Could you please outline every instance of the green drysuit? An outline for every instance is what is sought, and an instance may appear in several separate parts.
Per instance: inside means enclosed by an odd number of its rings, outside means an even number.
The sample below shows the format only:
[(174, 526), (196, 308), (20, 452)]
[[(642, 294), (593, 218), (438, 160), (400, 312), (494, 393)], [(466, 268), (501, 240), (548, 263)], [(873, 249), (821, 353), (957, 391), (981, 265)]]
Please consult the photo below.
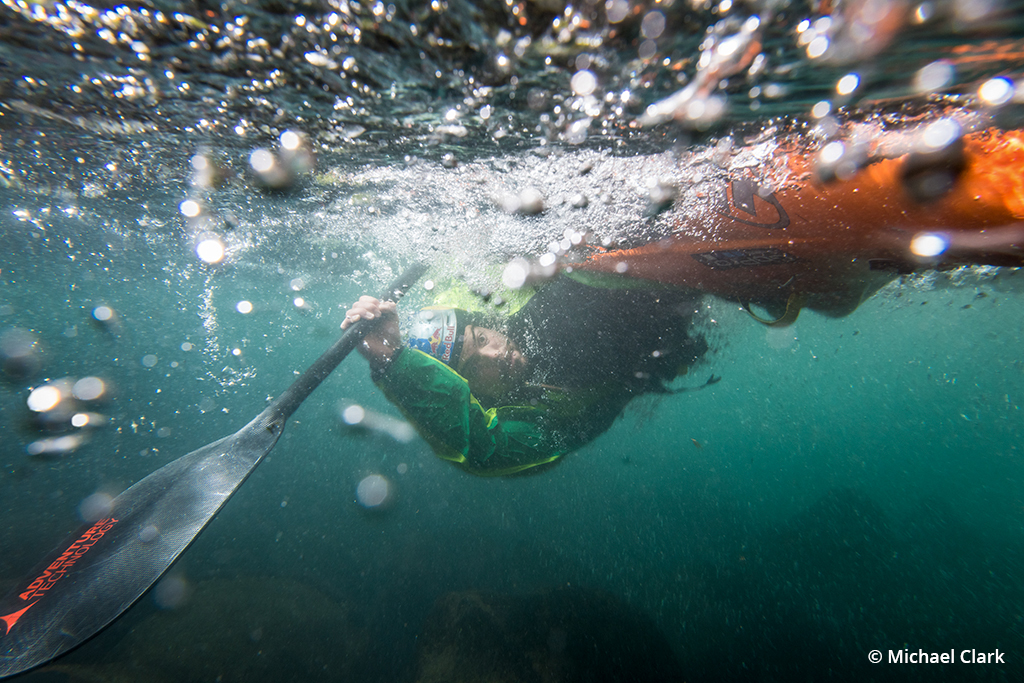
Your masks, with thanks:
[(375, 381), (389, 399), (397, 405), (439, 456), (474, 474), (488, 476), (515, 474), (532, 467), (549, 463), (578, 448), (607, 428), (632, 395), (629, 391), (620, 390), (618, 396), (606, 395), (599, 405), (595, 405), (601, 396), (598, 390), (573, 391), (545, 390), (535, 405), (515, 405), (486, 408), (472, 395), (465, 379), (442, 362), (421, 351), (405, 348), (398, 354), (386, 371), (375, 376)]
[(632, 398), (648, 391), (664, 391), (663, 382), (671, 380), (680, 368), (693, 362), (706, 347), (687, 336), (695, 298), (675, 291), (606, 287), (561, 276), (545, 286), (509, 319), (508, 335), (517, 342), (538, 374), (528, 390), (520, 391), (509, 404), (484, 405), (471, 393), (467, 380), (443, 362), (419, 350), (404, 347), (386, 368), (374, 373), (374, 380), (391, 402), (397, 405), (439, 456), (478, 476), (512, 475), (534, 467), (552, 463), (605, 432)]

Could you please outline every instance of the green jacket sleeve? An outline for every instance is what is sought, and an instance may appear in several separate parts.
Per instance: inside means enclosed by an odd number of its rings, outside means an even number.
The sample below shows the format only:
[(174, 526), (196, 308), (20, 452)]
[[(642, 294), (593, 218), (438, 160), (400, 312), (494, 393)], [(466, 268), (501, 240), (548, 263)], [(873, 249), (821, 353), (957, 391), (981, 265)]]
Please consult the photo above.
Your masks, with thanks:
[(514, 474), (535, 466), (552, 462), (579, 445), (566, 443), (559, 433), (545, 424), (550, 416), (544, 406), (504, 406), (485, 409), (471, 393), (465, 379), (448, 366), (420, 351), (406, 348), (398, 355), (386, 370), (375, 375), (374, 381), (390, 400), (397, 405), (439, 456), (476, 475), (491, 476)]

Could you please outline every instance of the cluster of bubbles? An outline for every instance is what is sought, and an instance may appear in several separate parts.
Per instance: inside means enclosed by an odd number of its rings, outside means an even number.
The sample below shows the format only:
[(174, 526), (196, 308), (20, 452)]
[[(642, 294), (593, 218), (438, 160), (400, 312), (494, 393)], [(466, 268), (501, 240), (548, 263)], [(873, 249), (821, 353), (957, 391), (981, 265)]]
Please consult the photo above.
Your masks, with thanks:
[[(821, 183), (848, 179), (875, 160), (902, 157), (900, 178), (904, 191), (917, 202), (926, 204), (939, 199), (953, 188), (966, 166), (964, 136), (996, 124), (1003, 107), (1017, 100), (1024, 104), (1024, 98), (1015, 94), (1023, 88), (1007, 79), (1000, 77), (987, 80), (978, 88), (975, 108), (933, 112), (881, 137), (874, 127), (853, 125), (840, 126), (829, 117), (822, 117), (821, 133), (822, 141), (814, 159), (816, 176)], [(921, 242), (930, 246), (920, 251), (914, 246), (914, 254), (933, 256), (943, 253), (935, 240)]]
[(195, 255), (201, 262), (211, 265), (219, 264), (229, 256), (231, 245), (230, 234), (238, 224), (238, 220), (231, 211), (216, 211), (211, 200), (213, 193), (242, 176), (248, 179), (248, 184), (267, 192), (287, 191), (299, 185), (315, 168), (316, 156), (305, 133), (287, 130), (280, 134), (277, 148), (257, 147), (249, 153), (247, 170), (242, 174), (235, 173), (229, 162), (208, 150), (200, 150), (191, 159), (190, 193), (179, 205), (179, 211), (184, 221), (186, 239)]
[(514, 290), (535, 285), (551, 279), (556, 275), (566, 256), (578, 248), (587, 244), (588, 234), (567, 228), (560, 240), (553, 241), (549, 244), (546, 252), (534, 259), (519, 257), (512, 259), (505, 267), (502, 273), (502, 283), (505, 287)]
[(338, 415), (342, 423), (351, 430), (378, 434), (389, 438), (400, 443), (409, 443), (415, 438), (416, 434), (415, 430), (409, 422), (369, 409), (357, 403), (343, 402), (338, 405)]
[[(337, 413), (341, 423), (354, 432), (379, 435), (403, 444), (412, 442), (416, 435), (415, 430), (409, 422), (373, 410), (353, 402), (343, 401), (338, 404)], [(380, 512), (390, 509), (396, 499), (396, 485), (387, 477), (378, 473), (372, 473), (362, 478), (356, 486), (356, 500), (360, 506), (369, 511)], [(402, 475), (408, 471), (408, 467), (404, 462), (397, 466), (397, 472)]]
[(32, 389), (27, 398), (27, 407), (34, 415), (38, 426), (48, 432), (71, 432), (37, 439), (26, 446), (28, 454), (35, 456), (60, 456), (74, 451), (88, 441), (90, 431), (107, 424), (108, 418), (97, 411), (97, 407), (109, 398), (110, 390), (108, 383), (99, 377), (89, 376), (77, 379), (64, 378), (47, 382)]
[[(879, 58), (900, 48), (900, 37), (925, 27), (953, 35), (996, 27), (1003, 6), (990, 0), (859, 0), (801, 5), (775, 0), (610, 0), (574, 3), (508, 0), (478, 8), (464, 0), (353, 3), (330, 0), (281, 13), (179, 5), (97, 8), (84, 3), (5, 3), (39, 35), (58, 35), (54, 51), (78, 57), (117, 54), (124, 72), (98, 68), (74, 82), (54, 84), (27, 74), (10, 89), (20, 98), (15, 110), (41, 116), (55, 87), (71, 111), (92, 93), (117, 104), (123, 120), (132, 106), (163, 116), (160, 107), (175, 99), (197, 104), (193, 121), (167, 115), (181, 130), (211, 139), (218, 132), (243, 143), (244, 151), (234, 163), (227, 154), (202, 147), (191, 156), (190, 189), (178, 206), (189, 248), (204, 265), (223, 264), (239, 246), (236, 216), (217, 207), (212, 193), (234, 183), (276, 193), (302, 185), (324, 150), (410, 137), (436, 147), (480, 133), (496, 141), (518, 136), (533, 142), (581, 145), (599, 135), (611, 141), (658, 130), (704, 132), (792, 95), (801, 69), (814, 68), (830, 74), (827, 92), (817, 87), (804, 96), (819, 180), (843, 180), (880, 157), (907, 156), (910, 169), (903, 182), (921, 202), (941, 196), (954, 181), (964, 135), (994, 122), (1017, 119), (1024, 104), (1024, 82), (1009, 76), (977, 72), (953, 54), (912, 60), (896, 94), (955, 105), (971, 117), (949, 115), (937, 108), (880, 147), (873, 128), (847, 125), (844, 117), (873, 96)], [(504, 270), (503, 283), (514, 289), (551, 276), (560, 262), (589, 241), (591, 235), (575, 226), (539, 250), (537, 259), (513, 259)], [(0, 340), (0, 360), (9, 375), (32, 376), (40, 367), (39, 345), (29, 332), (8, 330)], [(495, 198), (507, 215), (531, 217), (553, 210), (549, 188), (534, 183)], [(682, 191), (673, 179), (652, 178), (647, 184), (647, 218), (676, 205)], [(939, 235), (923, 234), (911, 244), (916, 255), (935, 256), (948, 247)], [(108, 306), (93, 310), (93, 318), (115, 331), (118, 317)], [(563, 201), (574, 209), (587, 209), (596, 198), (579, 192)], [(449, 169), (460, 163), (447, 148), (437, 155)], [(293, 286), (295, 307), (306, 311), (308, 303)], [(251, 313), (252, 302), (241, 301), (236, 310)], [(362, 428), (377, 429), (364, 415)]]
[[(89, 441), (94, 431), (109, 424), (111, 419), (101, 411), (113, 397), (112, 385), (109, 379), (94, 374), (80, 377), (65, 377), (57, 379), (45, 379), (30, 388), (25, 403), (32, 427), (45, 435), (30, 442), (25, 448), (29, 455), (40, 457), (57, 457), (74, 452)], [(37, 333), (20, 327), (10, 327), (0, 332), (0, 369), (5, 380), (17, 383), (32, 381), (44, 371), (47, 355), (42, 341)], [(121, 321), (116, 311), (108, 304), (97, 304), (91, 310), (91, 320), (107, 333), (115, 336), (121, 333)], [(150, 356), (146, 356), (142, 361), (145, 366)]]
[(279, 146), (276, 151), (264, 148), (257, 148), (249, 155), (249, 164), (259, 186), (268, 190), (281, 190), (291, 188), (303, 177), (313, 170), (315, 163), (315, 154), (304, 134), (288, 129), (280, 135)]
[[(40, 36), (53, 37), (54, 50), (78, 56), (118, 53), (120, 65), (75, 83), (55, 84), (68, 98), (93, 92), (123, 104), (138, 103), (140, 113), (175, 99), (198, 100), (195, 119), (181, 130), (282, 140), (282, 133), (304, 121), (316, 147), (348, 143), (366, 130), (368, 120), (380, 132), (424, 131), (437, 142), (481, 129), (496, 139), (513, 134), (540, 134), (544, 138), (578, 145), (594, 134), (613, 137), (668, 121), (705, 131), (729, 116), (787, 96), (807, 65), (832, 70), (863, 64), (899, 47), (900, 36), (923, 29), (955, 35), (997, 28), (1007, 9), (993, 0), (870, 0), (802, 5), (774, 0), (591, 0), (577, 3), (512, 0), (481, 5), (464, 0), (359, 3), (330, 0), (316, 7), (304, 4), (283, 15), (271, 6), (249, 5), (240, 13), (231, 5), (202, 9), (183, 3), (162, 3), (159, 9), (124, 6), (108, 9), (82, 3), (7, 3)], [(866, 93), (871, 73), (840, 74), (834, 98), (812, 103), (816, 114), (854, 102)], [(922, 69), (905, 84), (904, 93), (964, 91), (969, 84), (942, 75), (943, 63)], [(290, 174), (270, 150), (255, 150), (250, 160), (259, 181), (276, 188)], [(19, 85), (28, 106), (43, 106), (46, 89), (28, 75)], [(293, 93), (301, 93), (305, 112), (292, 107)], [(392, 103), (406, 100), (396, 113)]]
[[(210, 193), (229, 184), (276, 192), (299, 186), (324, 153), (402, 144), (432, 150), (447, 169), (461, 163), (447, 143), (456, 140), (461, 150), (480, 150), (479, 142), (515, 140), (532, 145), (583, 145), (599, 136), (611, 144), (712, 133), (734, 120), (781, 110), (804, 115), (820, 149), (820, 177), (840, 178), (872, 160), (872, 149), (845, 131), (845, 118), (880, 94), (954, 103), (998, 116), (1024, 104), (1024, 87), (1009, 76), (995, 76), (952, 53), (939, 59), (901, 54), (901, 37), (924, 29), (955, 36), (996, 29), (1005, 11), (1000, 3), (984, 0), (955, 3), (932, 0), (870, 0), (802, 5), (776, 0), (597, 0), (572, 3), (544, 0), (471, 3), (467, 0), (356, 3), (332, 1), (281, 9), (267, 5), (203, 7), (170, 2), (154, 7), (93, 7), (83, 2), (8, 5), (39, 36), (57, 36), (53, 50), (73, 55), (118, 55), (76, 83), (47, 83), (30, 73), (17, 82), (18, 111), (55, 110), (53, 92), (69, 111), (88, 102), (89, 93), (115, 103), (122, 123), (135, 105), (140, 118), (155, 118), (175, 130), (233, 150), (200, 148), (192, 155), (190, 192), (179, 206), (189, 250), (205, 265), (226, 262), (241, 245), (233, 213), (217, 209)], [(499, 207), (511, 215), (535, 216), (551, 208), (547, 188), (533, 185), (498, 197)], [(680, 192), (671, 181), (651, 184), (649, 216), (671, 207)], [(910, 65), (896, 76), (878, 65), (891, 54)], [(585, 208), (594, 197), (572, 197), (571, 206)], [(825, 75), (806, 79), (808, 68)], [(882, 94), (873, 85), (888, 78)]]
[[(1000, 123), (1004, 115), (1014, 116), (1014, 106), (1024, 105), (1024, 80), (1017, 82), (1001, 76), (984, 80), (954, 111), (940, 109), (905, 125), (900, 135), (887, 135), (881, 143), (876, 131), (854, 125), (843, 126), (833, 115), (833, 103), (823, 100), (812, 107), (812, 117), (818, 121), (817, 130), (822, 141), (816, 160), (818, 179), (825, 182), (852, 177), (856, 172), (878, 158), (893, 158), (909, 154), (906, 165), (913, 169), (903, 184), (910, 195), (921, 202), (934, 200), (946, 192), (955, 181), (956, 170), (962, 166), (962, 140), (964, 135)], [(914, 74), (913, 81), (922, 94), (938, 93), (950, 85), (954, 77), (954, 65), (946, 60), (937, 60), (923, 67)], [(857, 73), (849, 73), (838, 81), (835, 91), (841, 96), (848, 96), (855, 92), (862, 80)]]

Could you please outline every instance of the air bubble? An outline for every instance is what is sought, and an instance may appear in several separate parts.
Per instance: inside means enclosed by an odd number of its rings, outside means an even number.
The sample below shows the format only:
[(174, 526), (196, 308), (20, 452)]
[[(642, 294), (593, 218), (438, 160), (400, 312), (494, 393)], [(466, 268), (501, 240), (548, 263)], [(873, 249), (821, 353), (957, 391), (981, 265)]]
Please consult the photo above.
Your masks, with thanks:
[(345, 408), (342, 413), (342, 418), (345, 423), (349, 425), (359, 425), (364, 419), (366, 414), (365, 410), (362, 406), (353, 404)]
[(97, 492), (83, 499), (78, 506), (78, 516), (85, 522), (94, 522), (109, 516), (113, 508), (113, 497), (107, 493)]
[(201, 212), (201, 207), (199, 203), (193, 200), (184, 200), (179, 206), (180, 213), (189, 218), (194, 218), (199, 216)]
[(985, 82), (979, 89), (978, 94), (983, 103), (989, 106), (1000, 106), (1005, 104), (1013, 98), (1015, 89), (1013, 83), (1007, 79), (999, 77), (991, 79)]
[(223, 241), (219, 237), (211, 236), (202, 239), (196, 244), (195, 251), (198, 258), (205, 263), (214, 264), (221, 262), (224, 258), (226, 251)]
[(271, 151), (263, 148), (259, 148), (250, 153), (250, 166), (258, 173), (262, 174), (270, 172), (275, 167), (275, 157)]
[(90, 376), (79, 379), (73, 386), (72, 393), (74, 397), (80, 400), (91, 401), (97, 400), (103, 397), (106, 391), (106, 386), (103, 380), (97, 377)]
[(114, 317), (114, 310), (108, 306), (102, 305), (94, 308), (92, 314), (95, 319), (100, 322), (110, 322)]
[(515, 259), (506, 266), (503, 273), (502, 280), (504, 285), (512, 289), (519, 289), (525, 284), (529, 271), (529, 264), (523, 259)]
[(588, 70), (582, 70), (575, 73), (572, 77), (570, 83), (572, 89), (577, 95), (584, 96), (590, 95), (597, 89), (597, 79), (595, 74)]
[(844, 96), (852, 94), (860, 85), (860, 79), (859, 75), (855, 73), (844, 75), (838, 82), (836, 88), (837, 93)]
[(44, 385), (33, 390), (30, 394), (27, 400), (27, 405), (30, 410), (34, 412), (47, 412), (53, 409), (62, 401), (63, 397), (62, 392), (56, 386), (50, 385)]
[(910, 246), (911, 252), (920, 257), (930, 258), (938, 256), (945, 252), (948, 246), (948, 241), (944, 236), (934, 233), (918, 233), (912, 240)]
[(383, 476), (378, 474), (372, 474), (361, 480), (358, 484), (356, 494), (359, 504), (368, 509), (377, 509), (381, 508), (389, 503), (393, 496), (391, 484), (389, 480)]
[(924, 94), (938, 91), (947, 87), (953, 82), (955, 73), (953, 64), (945, 60), (937, 60), (920, 69), (914, 76), (913, 83), (915, 90), (919, 93)]

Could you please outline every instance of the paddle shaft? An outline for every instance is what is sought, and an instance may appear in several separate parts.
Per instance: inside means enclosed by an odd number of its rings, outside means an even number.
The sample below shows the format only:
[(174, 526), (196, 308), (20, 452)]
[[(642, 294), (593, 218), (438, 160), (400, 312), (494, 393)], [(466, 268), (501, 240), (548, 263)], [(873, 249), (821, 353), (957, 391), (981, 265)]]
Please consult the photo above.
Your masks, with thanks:
[[(325, 352), (284, 392), (268, 407), (264, 414), (272, 413), (274, 417), (282, 421), (286, 420), (335, 368), (361, 341), (378, 320), (360, 320), (353, 325)], [(408, 268), (393, 282), (380, 298), (382, 300), (396, 300), (402, 296), (406, 290), (422, 276), (426, 269), (425, 265), (417, 262)]]

